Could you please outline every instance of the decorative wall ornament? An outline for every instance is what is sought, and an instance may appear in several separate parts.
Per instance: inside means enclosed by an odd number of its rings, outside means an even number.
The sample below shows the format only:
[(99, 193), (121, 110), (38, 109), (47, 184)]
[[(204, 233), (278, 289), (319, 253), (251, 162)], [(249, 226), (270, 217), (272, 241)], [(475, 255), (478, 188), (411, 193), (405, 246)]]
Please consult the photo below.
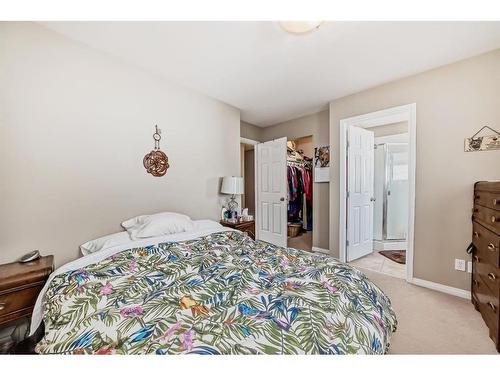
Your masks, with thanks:
[(154, 144), (154, 150), (144, 156), (143, 164), (146, 169), (147, 173), (149, 173), (156, 177), (160, 177), (165, 175), (169, 167), (168, 158), (164, 152), (160, 150), (161, 130), (155, 124), (155, 133), (153, 134)]
[(330, 172), (330, 146), (328, 145), (326, 146), (316, 147), (314, 153), (314, 182), (330, 182), (329, 170)]
[[(484, 126), (470, 138), (465, 138), (464, 147), (465, 152), (481, 151), (494, 150), (500, 150), (500, 132), (497, 131), (488, 126)], [(484, 129), (489, 129), (494, 135), (478, 136)]]

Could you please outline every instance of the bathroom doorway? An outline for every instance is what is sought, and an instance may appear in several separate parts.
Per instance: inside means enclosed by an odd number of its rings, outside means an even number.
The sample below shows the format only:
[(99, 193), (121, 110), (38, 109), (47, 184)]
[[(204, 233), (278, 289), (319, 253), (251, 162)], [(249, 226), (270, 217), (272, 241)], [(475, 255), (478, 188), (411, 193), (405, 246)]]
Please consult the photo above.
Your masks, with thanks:
[(340, 258), (354, 266), (379, 272), (395, 277), (411, 280), (413, 271), (413, 242), (415, 163), (415, 105), (407, 105), (347, 119), (341, 121), (340, 210)]

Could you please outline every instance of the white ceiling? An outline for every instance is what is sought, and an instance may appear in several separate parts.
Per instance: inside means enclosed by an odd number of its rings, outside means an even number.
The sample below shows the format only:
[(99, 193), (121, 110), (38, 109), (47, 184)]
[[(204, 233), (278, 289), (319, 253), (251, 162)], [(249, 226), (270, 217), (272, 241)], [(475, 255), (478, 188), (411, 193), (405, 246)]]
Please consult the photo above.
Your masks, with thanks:
[(285, 33), (275, 22), (262, 21), (258, 22), (43, 22), (42, 24), (69, 37), (118, 57), (177, 83), (240, 108), (242, 120), (261, 126), (267, 126), (324, 109), (331, 100), (393, 80), (495, 49), (500, 47), (500, 22), (326, 22), (316, 31), (306, 35), (296, 36)]

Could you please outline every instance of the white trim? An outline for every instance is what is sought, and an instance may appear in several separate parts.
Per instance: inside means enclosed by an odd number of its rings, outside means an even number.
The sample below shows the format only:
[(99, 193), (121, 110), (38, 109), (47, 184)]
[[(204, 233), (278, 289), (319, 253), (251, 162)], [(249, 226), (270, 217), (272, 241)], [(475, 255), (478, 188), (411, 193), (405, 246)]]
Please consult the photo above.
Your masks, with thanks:
[(314, 252), (318, 252), (327, 254), (331, 254), (330, 253), (329, 249), (326, 249), (318, 247), (312, 247), (312, 251)]
[(413, 278), (410, 282), (415, 285), (419, 286), (438, 291), (444, 293), (467, 299), (471, 299), (471, 292), (466, 290), (461, 289), (445, 285), (417, 278)]
[(416, 162), (416, 103), (404, 105), (362, 115), (340, 120), (340, 152), (339, 165), (340, 169), (339, 184), (340, 199), (339, 204), (339, 256), (342, 262), (346, 262), (346, 184), (347, 154), (346, 146), (347, 142), (347, 131), (350, 126), (356, 126), (364, 128), (368, 128), (392, 123), (406, 121), (408, 125), (409, 143), (409, 190), (408, 213), (408, 225), (406, 279), (409, 283), (413, 278), (414, 226), (415, 204), (415, 184)]
[(260, 142), (246, 138), (240, 137), (240, 143), (253, 145), (257, 145), (259, 142), (260, 144)]

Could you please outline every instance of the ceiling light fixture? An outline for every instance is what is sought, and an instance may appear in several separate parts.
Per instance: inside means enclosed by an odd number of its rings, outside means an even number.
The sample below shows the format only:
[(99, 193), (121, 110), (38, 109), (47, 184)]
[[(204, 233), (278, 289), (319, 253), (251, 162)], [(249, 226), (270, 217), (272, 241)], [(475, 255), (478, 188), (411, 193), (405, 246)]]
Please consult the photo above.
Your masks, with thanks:
[(305, 34), (317, 29), (322, 25), (322, 21), (283, 21), (279, 23), (282, 29), (289, 33), (298, 35), (301, 34)]

